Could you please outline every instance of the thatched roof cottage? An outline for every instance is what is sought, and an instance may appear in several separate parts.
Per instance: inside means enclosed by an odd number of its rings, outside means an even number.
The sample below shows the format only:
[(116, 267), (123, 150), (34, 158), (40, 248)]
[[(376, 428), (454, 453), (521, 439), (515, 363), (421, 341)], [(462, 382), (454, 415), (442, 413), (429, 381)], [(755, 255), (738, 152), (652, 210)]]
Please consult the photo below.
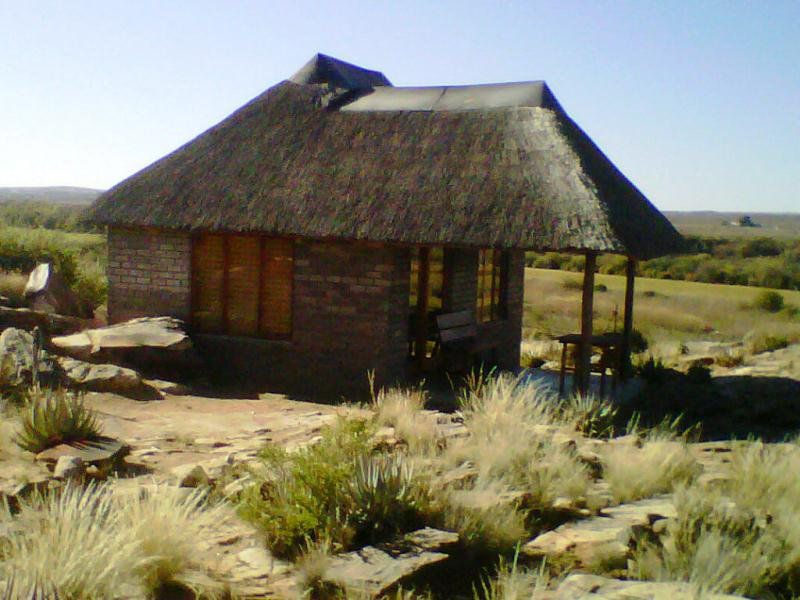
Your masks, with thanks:
[(610, 161), (564, 111), (544, 82), (407, 88), (393, 87), (384, 75), (319, 54), (291, 78), (275, 85), (193, 140), (112, 188), (98, 199), (92, 208), (94, 220), (109, 227), (109, 316), (112, 321), (163, 313), (185, 319), (204, 351), (227, 370), (281, 387), (342, 389), (366, 383), (366, 370), (374, 370), (379, 383), (402, 379), (415, 368), (432, 363), (437, 315), (462, 313), (460, 325), (470, 327), (470, 354), (508, 369), (519, 365), (525, 250), (586, 253), (589, 279), (597, 253), (620, 253), (636, 261), (677, 251), (681, 237), (666, 219)]

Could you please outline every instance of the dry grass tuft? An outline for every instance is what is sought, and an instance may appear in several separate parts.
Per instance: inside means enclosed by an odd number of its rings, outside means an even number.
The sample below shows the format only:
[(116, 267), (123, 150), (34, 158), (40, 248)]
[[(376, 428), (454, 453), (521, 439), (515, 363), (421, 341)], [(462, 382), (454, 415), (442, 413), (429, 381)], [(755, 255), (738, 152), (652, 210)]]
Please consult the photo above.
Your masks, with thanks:
[(800, 464), (800, 448), (795, 444), (779, 444), (768, 446), (755, 442), (734, 449), (730, 466), (732, 477), (726, 484), (711, 490), (696, 485), (680, 490), (675, 496), (678, 518), (669, 524), (660, 544), (650, 542), (639, 549), (634, 560), (635, 573), (639, 578), (690, 581), (707, 591), (732, 593), (755, 597), (797, 597), (800, 592), (800, 526), (795, 515), (800, 501), (800, 482), (796, 477)]
[(0, 295), (8, 298), (10, 306), (19, 307), (24, 306), (24, 298), (23, 293), (28, 277), (19, 272), (11, 271), (0, 271)]
[(502, 558), (500, 560), (497, 573), (494, 579), (486, 578), (481, 582), (480, 590), (475, 589), (472, 596), (476, 600), (529, 600), (546, 591), (550, 582), (550, 577), (546, 569), (546, 564), (542, 563), (538, 569), (532, 570), (520, 567), (517, 562), (518, 555), (516, 553), (511, 563)]
[(13, 516), (6, 510), (0, 517), (5, 532), (0, 541), (0, 579), (12, 580), (17, 590), (42, 589), (63, 598), (96, 598), (150, 595), (163, 586), (178, 583), (206, 596), (214, 596), (221, 590), (196, 567), (197, 541), (207, 537), (211, 528), (225, 516), (221, 507), (207, 507), (199, 492), (186, 494), (184, 490), (163, 487), (143, 496), (137, 494), (115, 495), (110, 485), (90, 485), (84, 488), (70, 484), (63, 489), (22, 503), (19, 514)]
[(409, 389), (392, 388), (372, 393), (372, 407), (376, 414), (375, 420), (378, 425), (391, 427), (395, 428), (395, 435), (407, 444), (412, 453), (426, 453), (433, 449), (436, 443), (437, 433), (435, 422), (423, 412), (428, 396), (424, 389), (418, 387)]
[(622, 503), (636, 500), (671, 491), (677, 486), (691, 481), (699, 472), (700, 468), (685, 443), (673, 440), (653, 439), (645, 442), (640, 449), (629, 445), (609, 444), (603, 447), (601, 452), (604, 478), (610, 485), (615, 501)]

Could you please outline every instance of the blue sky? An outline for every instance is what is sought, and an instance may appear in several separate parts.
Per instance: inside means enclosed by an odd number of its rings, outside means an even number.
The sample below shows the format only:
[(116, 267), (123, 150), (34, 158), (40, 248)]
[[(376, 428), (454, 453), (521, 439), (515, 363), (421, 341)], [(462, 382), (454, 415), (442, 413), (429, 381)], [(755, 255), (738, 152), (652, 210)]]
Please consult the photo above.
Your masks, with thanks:
[(0, 0), (0, 185), (70, 185), (107, 188), (197, 135), (268, 87), (291, 75), (317, 51), (384, 72), (395, 85), (455, 84), (545, 79), (568, 112), (635, 184), (662, 210), (800, 211), (800, 2), (535, 2), (408, 1), (402, 2), (277, 2), (85, 1), (65, 2)]

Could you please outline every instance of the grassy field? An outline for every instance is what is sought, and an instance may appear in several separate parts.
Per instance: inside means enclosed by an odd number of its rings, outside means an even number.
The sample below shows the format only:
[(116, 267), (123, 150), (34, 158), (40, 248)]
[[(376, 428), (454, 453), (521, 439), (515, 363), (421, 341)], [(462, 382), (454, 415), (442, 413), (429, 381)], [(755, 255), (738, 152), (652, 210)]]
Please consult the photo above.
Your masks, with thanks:
[[(784, 239), (800, 238), (800, 213), (744, 213), (704, 211), (681, 212), (665, 211), (665, 215), (682, 234), (709, 237), (735, 238), (772, 237)], [(762, 227), (742, 227), (732, 226), (730, 222), (735, 222), (745, 214), (749, 215), (755, 223)]]
[[(755, 308), (754, 304), (764, 288), (711, 284), (682, 281), (636, 278), (634, 307), (634, 325), (654, 344), (672, 344), (695, 340), (733, 341), (760, 335), (784, 336), (791, 342), (800, 341), (800, 316), (796, 313), (800, 303), (800, 291), (780, 291), (788, 308), (774, 314)], [(525, 279), (525, 310), (523, 330), (523, 338), (541, 338), (580, 331), (579, 321), (581, 292), (581, 278), (579, 274), (560, 271), (528, 268)], [(616, 313), (616, 329), (621, 331), (625, 280), (623, 276), (598, 274), (595, 281), (602, 291), (595, 291), (595, 327), (597, 331), (614, 331)]]
[(38, 228), (0, 226), (0, 294), (19, 304), (28, 273), (40, 262), (52, 262), (80, 297), (93, 308), (105, 301), (106, 288), (105, 267), (107, 257), (105, 235), (96, 233), (80, 233)]

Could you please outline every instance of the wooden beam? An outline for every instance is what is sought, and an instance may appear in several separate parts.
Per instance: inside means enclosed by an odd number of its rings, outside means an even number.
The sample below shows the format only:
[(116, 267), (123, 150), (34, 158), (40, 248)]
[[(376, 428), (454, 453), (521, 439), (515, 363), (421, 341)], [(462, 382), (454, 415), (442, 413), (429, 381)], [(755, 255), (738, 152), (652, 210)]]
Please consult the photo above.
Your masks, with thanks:
[(415, 354), (418, 366), (423, 369), (427, 352), (428, 327), (427, 316), (428, 311), (429, 287), (430, 248), (426, 247), (419, 248), (418, 263), (417, 302), (417, 315), (415, 349)]
[(222, 290), (222, 309), (223, 333), (227, 334), (230, 333), (230, 326), (231, 320), (229, 314), (229, 235), (223, 233), (223, 267)]
[(597, 253), (586, 253), (582, 295), (581, 320), (581, 339), (578, 364), (575, 372), (577, 379), (579, 393), (583, 396), (588, 394), (591, 370), (590, 362), (592, 353), (593, 317), (593, 295)]
[(626, 266), (626, 282), (624, 306), (624, 316), (623, 339), (620, 355), (621, 367), (621, 376), (623, 379), (627, 378), (631, 375), (630, 370), (631, 338), (633, 330), (633, 312), (634, 286), (637, 263), (635, 258), (629, 256)]

